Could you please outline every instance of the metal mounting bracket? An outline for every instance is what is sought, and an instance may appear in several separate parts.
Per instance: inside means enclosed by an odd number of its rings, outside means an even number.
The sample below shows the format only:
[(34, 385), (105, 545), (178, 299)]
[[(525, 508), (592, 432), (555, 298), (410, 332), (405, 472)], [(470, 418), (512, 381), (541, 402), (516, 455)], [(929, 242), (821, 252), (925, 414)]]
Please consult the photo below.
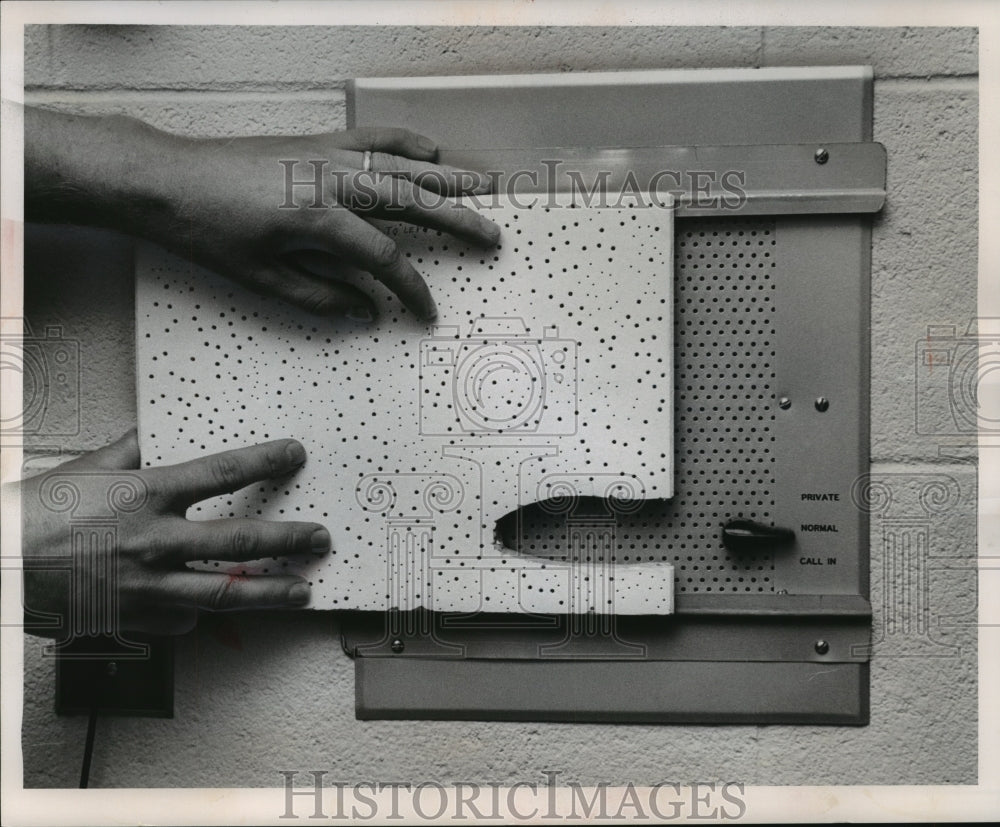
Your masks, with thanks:
[(493, 182), (493, 192), (569, 194), (575, 202), (590, 206), (613, 206), (633, 194), (650, 194), (652, 202), (672, 195), (678, 217), (711, 216), (742, 216), (878, 212), (885, 202), (886, 154), (881, 143), (862, 142), (854, 143), (704, 146), (665, 146), (620, 148), (552, 147), (486, 150), (464, 149), (441, 150), (440, 162), (487, 174)]
[[(400, 123), (438, 140), (440, 162), (495, 175), (495, 191), (587, 199), (597, 183), (596, 198), (671, 193), (677, 206), (677, 237), (691, 236), (691, 267), (678, 273), (678, 301), (704, 302), (723, 294), (696, 291), (726, 275), (708, 263), (720, 249), (729, 219), (762, 221), (776, 246), (770, 392), (775, 392), (775, 466), (768, 492), (776, 523), (803, 529), (793, 546), (773, 555), (768, 594), (677, 593), (675, 615), (664, 617), (447, 616), (353, 613), (343, 617), (343, 644), (355, 660), (357, 717), (628, 722), (865, 724), (868, 720), (868, 665), (871, 613), (868, 597), (868, 519), (851, 499), (852, 483), (868, 472), (868, 330), (870, 231), (866, 218), (885, 203), (886, 152), (872, 140), (872, 71), (868, 66), (690, 70), (466, 77), (358, 79), (348, 86), (348, 126)], [(726, 460), (725, 479), (738, 486), (740, 462)], [(699, 358), (677, 366), (698, 384)], [(683, 548), (684, 537), (661, 537), (666, 548)]]

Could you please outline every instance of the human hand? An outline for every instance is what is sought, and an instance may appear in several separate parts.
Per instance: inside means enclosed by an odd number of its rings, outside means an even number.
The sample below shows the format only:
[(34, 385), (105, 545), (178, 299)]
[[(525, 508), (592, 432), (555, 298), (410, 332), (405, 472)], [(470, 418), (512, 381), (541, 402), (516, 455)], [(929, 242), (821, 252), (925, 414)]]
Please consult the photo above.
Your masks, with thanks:
[(485, 192), (483, 179), (473, 173), (432, 164), (436, 151), (431, 141), (402, 129), (367, 129), (313, 136), (284, 138), (256, 137), (222, 141), (192, 141), (184, 147), (182, 170), (167, 186), (174, 206), (168, 223), (153, 223), (145, 232), (169, 248), (254, 289), (275, 296), (321, 316), (345, 314), (359, 321), (372, 321), (377, 314), (373, 300), (358, 287), (340, 278), (323, 278), (307, 269), (308, 258), (293, 254), (304, 250), (332, 257), (334, 273), (345, 264), (368, 272), (392, 291), (421, 320), (432, 320), (437, 312), (426, 282), (389, 237), (368, 219), (404, 221), (444, 232), (480, 246), (492, 246), (499, 238), (499, 227), (469, 208), (457, 206), (442, 197), (468, 191)]
[[(371, 322), (377, 313), (370, 296), (341, 277), (345, 265), (364, 270), (386, 285), (416, 317), (428, 321), (435, 316), (435, 305), (424, 279), (399, 251), (394, 241), (371, 222), (402, 221), (445, 232), (480, 246), (492, 246), (499, 239), (499, 227), (467, 207), (456, 205), (442, 196), (489, 192), (489, 180), (482, 175), (435, 164), (436, 148), (431, 140), (402, 129), (374, 128), (305, 136), (192, 139), (162, 132), (136, 120), (118, 116), (90, 118), (25, 107), (25, 202), (27, 219), (89, 224), (118, 229), (156, 242), (175, 253), (267, 295), (273, 295), (318, 315), (345, 315)], [(318, 254), (332, 261), (335, 278), (319, 276), (294, 253), (305, 253), (305, 262)], [(328, 274), (331, 261), (324, 261), (321, 271)]]
[[(196, 623), (198, 609), (221, 610), (302, 606), (308, 602), (311, 588), (304, 578), (288, 575), (241, 575), (191, 570), (184, 563), (203, 559), (237, 562), (291, 554), (324, 554), (330, 550), (330, 534), (321, 524), (301, 522), (272, 522), (252, 519), (186, 520), (185, 513), (193, 503), (260, 481), (293, 473), (305, 463), (305, 450), (296, 440), (281, 440), (211, 455), (177, 465), (139, 470), (139, 452), (135, 431), (109, 446), (20, 483), (21, 490), (24, 587), (27, 631), (66, 640), (83, 624), (109, 624), (115, 630), (177, 635), (190, 630)], [(46, 629), (37, 612), (61, 617), (59, 625)]]
[[(426, 282), (387, 234), (371, 223), (370, 219), (403, 221), (441, 231), (480, 246), (492, 246), (499, 238), (499, 227), (471, 209), (452, 203), (442, 196), (487, 189), (483, 179), (473, 173), (432, 164), (436, 151), (430, 140), (401, 129), (368, 129), (302, 137), (255, 137), (226, 140), (196, 140), (183, 143), (175, 170), (164, 183), (171, 209), (166, 222), (154, 215), (143, 233), (176, 252), (267, 295), (273, 295), (318, 315), (347, 315), (359, 321), (372, 321), (377, 314), (373, 300), (355, 285), (339, 276), (345, 264), (368, 272), (397, 295), (403, 305), (423, 321), (435, 318), (436, 307)], [(324, 278), (306, 268), (309, 257), (318, 253), (331, 258), (336, 278)]]

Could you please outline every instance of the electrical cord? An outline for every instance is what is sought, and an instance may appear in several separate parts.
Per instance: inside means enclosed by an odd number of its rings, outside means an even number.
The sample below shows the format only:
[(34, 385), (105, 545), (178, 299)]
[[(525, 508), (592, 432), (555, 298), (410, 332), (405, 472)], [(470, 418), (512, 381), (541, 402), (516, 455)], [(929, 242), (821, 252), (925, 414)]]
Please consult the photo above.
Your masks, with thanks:
[(112, 676), (118, 671), (115, 662), (105, 663), (101, 661), (95, 661), (91, 681), (92, 691), (80, 778), (79, 789), (88, 789), (90, 771), (96, 732), (96, 726), (102, 699), (105, 697)]
[(94, 744), (99, 705), (96, 697), (91, 705), (88, 719), (88, 723), (79, 786), (80, 790), (88, 788), (90, 769)]

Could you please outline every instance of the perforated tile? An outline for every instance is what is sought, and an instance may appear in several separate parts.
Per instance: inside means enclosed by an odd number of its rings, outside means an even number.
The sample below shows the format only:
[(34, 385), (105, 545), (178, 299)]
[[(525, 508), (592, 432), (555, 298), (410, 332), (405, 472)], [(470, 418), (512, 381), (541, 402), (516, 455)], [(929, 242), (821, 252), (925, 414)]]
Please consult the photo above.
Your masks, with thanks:
[[(670, 612), (674, 569), (660, 557), (613, 561), (610, 550), (627, 543), (642, 500), (670, 497), (673, 485), (672, 314), (672, 212), (661, 209), (520, 209), (509, 205), (486, 210), (504, 227), (500, 247), (485, 254), (432, 231), (396, 228), (398, 242), (431, 283), (440, 313), (438, 328), (423, 327), (378, 285), (367, 285), (378, 296), (383, 320), (373, 329), (346, 322), (312, 319), (150, 248), (142, 251), (137, 269), (138, 391), (143, 459), (148, 464), (173, 463), (215, 451), (282, 437), (299, 437), (310, 454), (305, 468), (289, 480), (255, 486), (194, 508), (192, 519), (237, 515), (316, 520), (330, 527), (336, 551), (325, 562), (272, 560), (245, 567), (248, 572), (304, 571), (314, 585), (314, 607), (372, 609), (430, 607), (441, 611)], [(514, 553), (495, 542), (495, 521), (520, 506), (542, 500), (567, 539), (566, 560)], [(593, 496), (609, 497), (611, 517), (578, 513), (565, 503)]]
[[(675, 497), (668, 502), (650, 502), (617, 520), (615, 543), (608, 551), (615, 563), (674, 563), (677, 592), (754, 593), (773, 591), (773, 558), (769, 555), (731, 557), (721, 543), (721, 528), (730, 518), (747, 517), (768, 524), (772, 519), (774, 474), (774, 275), (779, 248), (773, 221), (698, 220), (686, 219), (676, 224), (674, 366)], [(560, 561), (572, 559), (565, 525), (540, 509), (532, 509), (522, 518), (517, 546), (525, 553)], [(598, 502), (576, 506), (579, 519), (600, 519), (604, 509)]]

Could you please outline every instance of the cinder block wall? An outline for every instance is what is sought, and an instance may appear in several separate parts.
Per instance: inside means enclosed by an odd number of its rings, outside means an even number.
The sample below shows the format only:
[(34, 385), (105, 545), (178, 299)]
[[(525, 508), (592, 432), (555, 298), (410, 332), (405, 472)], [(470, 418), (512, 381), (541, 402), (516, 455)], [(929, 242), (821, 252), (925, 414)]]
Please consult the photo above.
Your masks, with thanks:
[[(542, 769), (581, 783), (737, 780), (750, 784), (974, 784), (977, 770), (975, 590), (967, 564), (975, 553), (975, 466), (970, 449), (914, 433), (915, 351), (929, 324), (966, 325), (976, 310), (978, 45), (974, 29), (652, 28), (429, 28), (38, 26), (29, 29), (25, 49), (27, 102), (71, 111), (132, 114), (166, 130), (200, 136), (303, 133), (344, 128), (344, 82), (352, 76), (534, 72), (686, 67), (871, 64), (875, 73), (875, 138), (889, 150), (888, 205), (874, 223), (872, 278), (872, 472), (897, 492), (893, 516), (923, 519), (930, 544), (929, 609), (899, 601), (883, 576), (885, 520), (873, 519), (872, 582), (876, 646), (872, 664), (872, 721), (867, 728), (631, 726), (529, 724), (357, 722), (353, 716), (353, 665), (340, 650), (337, 625), (328, 613), (214, 617), (178, 642), (174, 720), (101, 720), (91, 775), (92, 786), (277, 786), (281, 769), (326, 769), (339, 780), (542, 781)], [(111, 234), (30, 227), (27, 236), (28, 317), (37, 332), (54, 323), (81, 343), (82, 390), (80, 435), (69, 440), (36, 440), (31, 455), (84, 452), (106, 443), (135, 423), (132, 299), (129, 241)], [(39, 639), (27, 637), (25, 654), (24, 765), (27, 786), (75, 786), (82, 754), (86, 720), (53, 714), (53, 663), (41, 656)], [(937, 481), (958, 492), (932, 514), (917, 487)]]

